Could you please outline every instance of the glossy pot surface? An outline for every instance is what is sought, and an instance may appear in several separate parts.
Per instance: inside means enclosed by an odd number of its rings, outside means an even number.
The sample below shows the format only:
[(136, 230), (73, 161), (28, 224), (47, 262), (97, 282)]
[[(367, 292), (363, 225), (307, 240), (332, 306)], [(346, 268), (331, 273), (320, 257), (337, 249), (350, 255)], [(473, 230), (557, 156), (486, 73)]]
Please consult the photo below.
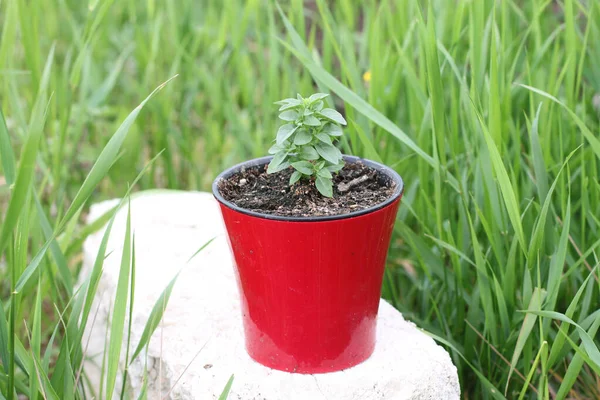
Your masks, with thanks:
[(238, 172), (241, 168), (268, 164), (270, 157), (252, 160), (229, 169), (217, 177), (213, 185), (213, 193), (219, 202), (235, 263), (241, 298), (246, 345), (249, 355), (259, 363), (275, 369), (300, 373), (321, 373), (343, 370), (364, 361), (372, 354), (375, 344), (376, 320), (387, 253), (396, 215), (403, 189), (403, 182), (398, 174), (383, 165), (345, 155), (346, 162), (360, 161), (379, 170), (387, 177), (396, 182), (396, 190), (391, 198), (372, 208), (349, 214), (323, 217), (292, 218), (261, 214), (242, 209), (223, 199), (218, 190), (218, 182)]

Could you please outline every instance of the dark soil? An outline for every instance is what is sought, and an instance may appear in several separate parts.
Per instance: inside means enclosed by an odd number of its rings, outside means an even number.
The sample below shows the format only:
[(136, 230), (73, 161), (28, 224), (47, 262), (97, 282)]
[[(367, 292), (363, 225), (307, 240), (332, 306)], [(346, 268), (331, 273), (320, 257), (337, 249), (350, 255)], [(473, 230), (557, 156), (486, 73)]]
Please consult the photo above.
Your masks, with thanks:
[[(293, 170), (292, 168), (273, 174), (266, 174), (266, 166), (248, 168), (219, 183), (219, 191), (224, 198), (242, 208), (257, 212), (282, 216), (303, 217), (336, 215), (350, 213), (371, 207), (383, 202), (393, 194), (396, 185), (390, 178), (360, 162), (346, 164), (340, 172), (334, 175), (334, 193), (333, 198), (328, 198), (321, 195), (315, 187), (314, 182), (303, 179), (290, 187), (288, 183)], [(346, 191), (341, 192), (347, 184), (360, 177), (362, 182), (352, 186)]]

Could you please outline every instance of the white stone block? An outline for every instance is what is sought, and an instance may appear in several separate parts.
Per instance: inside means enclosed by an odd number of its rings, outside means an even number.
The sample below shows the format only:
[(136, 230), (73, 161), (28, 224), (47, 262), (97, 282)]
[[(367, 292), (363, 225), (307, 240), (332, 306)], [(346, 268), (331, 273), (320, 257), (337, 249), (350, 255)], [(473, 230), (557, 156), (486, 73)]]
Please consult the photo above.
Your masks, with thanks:
[[(239, 299), (230, 255), (218, 207), (211, 194), (168, 191), (151, 191), (138, 194), (131, 200), (132, 226), (135, 235), (136, 257), (136, 278), (131, 351), (136, 347), (152, 308), (161, 292), (175, 274), (181, 271), (162, 321), (151, 340), (147, 356), (149, 375), (148, 399), (217, 399), (230, 376), (236, 374), (229, 399), (240, 400), (293, 400), (458, 399), (460, 394), (457, 372), (447, 352), (410, 322), (405, 321), (400, 313), (382, 299), (380, 304), (375, 352), (367, 361), (355, 367), (336, 373), (309, 375), (293, 374), (269, 369), (253, 361), (245, 352)], [(92, 309), (97, 315), (92, 329), (88, 329), (87, 370), (93, 384), (98, 388), (103, 349), (108, 340), (106, 332), (117, 284), (127, 213), (125, 208), (119, 211), (111, 235), (96, 303)], [(90, 274), (103, 233), (103, 229), (88, 238), (84, 246), (84, 263), (81, 280)], [(142, 386), (145, 353), (131, 365), (128, 374), (128, 391), (136, 399)], [(93, 221), (116, 204), (114, 200), (93, 205), (88, 220)], [(188, 262), (197, 249), (212, 237), (217, 237), (206, 249)]]

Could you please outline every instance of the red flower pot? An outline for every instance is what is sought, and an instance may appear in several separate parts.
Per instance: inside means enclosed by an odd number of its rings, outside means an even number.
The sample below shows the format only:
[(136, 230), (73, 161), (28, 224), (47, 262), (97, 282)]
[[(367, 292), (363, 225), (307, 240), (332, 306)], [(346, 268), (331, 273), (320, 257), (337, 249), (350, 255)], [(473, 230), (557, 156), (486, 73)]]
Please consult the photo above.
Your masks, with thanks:
[[(268, 164), (271, 156), (249, 161), (230, 168), (217, 177), (213, 185), (213, 193), (220, 205), (235, 263), (242, 304), (243, 320), (247, 351), (255, 361), (275, 369), (300, 373), (322, 373), (346, 369), (366, 360), (373, 352), (375, 344), (376, 320), (386, 257), (403, 186), (402, 178), (390, 168), (368, 160), (360, 160), (365, 164), (380, 171), (396, 183), (396, 190), (391, 198), (371, 208), (343, 215), (310, 217), (286, 217), (263, 214), (243, 209), (224, 199), (218, 191), (218, 182), (235, 174), (243, 168)], [(345, 156), (346, 162), (356, 162), (360, 158)]]

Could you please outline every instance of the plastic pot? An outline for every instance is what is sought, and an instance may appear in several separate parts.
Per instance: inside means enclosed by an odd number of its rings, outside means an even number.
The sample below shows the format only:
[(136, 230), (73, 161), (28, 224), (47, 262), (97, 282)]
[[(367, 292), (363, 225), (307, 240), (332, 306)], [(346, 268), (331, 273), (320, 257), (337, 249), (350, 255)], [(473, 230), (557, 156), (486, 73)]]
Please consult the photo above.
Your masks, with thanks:
[(243, 168), (269, 164), (271, 157), (260, 158), (237, 165), (221, 173), (213, 183), (213, 193), (220, 205), (236, 267), (236, 272), (241, 298), (246, 347), (250, 356), (259, 363), (275, 369), (300, 373), (322, 373), (342, 370), (363, 362), (372, 354), (375, 345), (376, 321), (386, 258), (397, 210), (403, 191), (403, 181), (395, 171), (381, 164), (351, 156), (343, 156), (348, 163), (360, 161), (380, 171), (397, 184), (392, 198), (371, 208), (343, 215), (308, 217), (284, 217), (259, 213), (240, 208), (222, 197), (218, 189), (219, 180), (233, 176)]

